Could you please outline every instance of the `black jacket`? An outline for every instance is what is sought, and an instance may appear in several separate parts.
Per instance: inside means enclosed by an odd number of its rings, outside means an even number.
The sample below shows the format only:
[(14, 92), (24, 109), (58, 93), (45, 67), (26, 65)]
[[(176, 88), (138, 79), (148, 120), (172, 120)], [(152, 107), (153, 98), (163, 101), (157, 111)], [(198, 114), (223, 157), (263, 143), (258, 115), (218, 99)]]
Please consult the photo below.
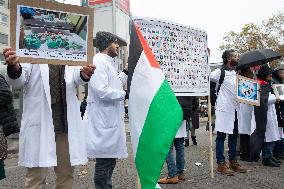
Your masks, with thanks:
[(20, 129), (19, 129), (17, 120), (15, 112), (13, 105), (13, 100), (12, 93), (9, 89), (9, 85), (7, 83), (5, 79), (1, 74), (0, 77), (0, 125), (3, 129), (5, 136), (8, 136), (15, 133), (18, 133)]
[(263, 84), (261, 85), (260, 98), (260, 106), (255, 106), (254, 109), (256, 128), (253, 132), (250, 137), (250, 156), (251, 160), (254, 160), (258, 158), (262, 148), (264, 142), (266, 129), (267, 121), (268, 102), (269, 92), (271, 92), (271, 86), (268, 84)]
[(177, 98), (181, 107), (182, 107), (183, 113), (183, 120), (192, 121), (192, 125), (194, 129), (198, 129), (199, 127), (199, 101), (198, 97), (186, 96), (177, 96)]

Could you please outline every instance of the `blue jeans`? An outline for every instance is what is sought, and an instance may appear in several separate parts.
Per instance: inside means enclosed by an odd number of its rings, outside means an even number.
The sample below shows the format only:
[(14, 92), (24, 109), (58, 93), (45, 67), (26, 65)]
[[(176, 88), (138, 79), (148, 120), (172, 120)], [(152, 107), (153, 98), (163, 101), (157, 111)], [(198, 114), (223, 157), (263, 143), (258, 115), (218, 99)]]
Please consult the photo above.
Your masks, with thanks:
[(263, 160), (267, 159), (271, 159), (273, 155), (272, 156), (273, 152), (273, 148), (275, 144), (275, 142), (264, 142), (262, 149), (262, 158)]
[(176, 162), (174, 158), (173, 146), (172, 145), (166, 160), (167, 163), (168, 173), (169, 171), (168, 176), (169, 178), (176, 177), (174, 176), (181, 175), (184, 171), (185, 160), (184, 157), (184, 138), (175, 138), (173, 144), (175, 146), (176, 154)]
[[(229, 134), (228, 139), (228, 146), (229, 150), (228, 153), (229, 157), (229, 161), (236, 160), (237, 160), (237, 147), (238, 129), (238, 123), (237, 119), (235, 119), (234, 126), (233, 134)], [(226, 133), (221, 132), (217, 132), (216, 143), (216, 154), (217, 164), (225, 163), (224, 150), (224, 143), (226, 139)]]
[(112, 180), (111, 180), (114, 168), (115, 168), (116, 163), (116, 159), (112, 158), (96, 158), (95, 170), (94, 177), (95, 188), (98, 189), (112, 189)]

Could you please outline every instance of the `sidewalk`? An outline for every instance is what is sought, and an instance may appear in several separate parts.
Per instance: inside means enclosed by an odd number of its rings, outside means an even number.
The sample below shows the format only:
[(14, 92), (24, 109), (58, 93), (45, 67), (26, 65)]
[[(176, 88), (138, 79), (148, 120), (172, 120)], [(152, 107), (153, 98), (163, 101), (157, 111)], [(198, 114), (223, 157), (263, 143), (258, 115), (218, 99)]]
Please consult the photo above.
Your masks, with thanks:
[[(209, 156), (209, 132), (204, 131), (206, 122), (202, 121), (201, 124), (200, 129), (196, 130), (198, 146), (193, 146), (191, 142), (189, 147), (185, 148), (185, 155), (186, 159), (185, 172), (186, 180), (174, 185), (162, 185), (162, 189), (282, 189), (284, 185), (284, 161), (280, 168), (271, 168), (262, 166), (260, 161), (255, 163), (251, 163), (239, 162), (251, 170), (251, 172), (244, 174), (237, 174), (231, 177), (221, 175), (216, 172), (216, 165), (214, 159), (214, 170), (215, 178), (211, 179), (210, 177)], [(128, 139), (128, 149), (129, 157), (126, 159), (119, 159), (113, 175), (113, 189), (135, 189), (137, 185), (136, 171), (132, 154), (132, 149)], [(5, 160), (6, 166), (6, 172), (7, 178), (0, 182), (0, 189), (20, 189), (24, 187), (25, 168), (17, 166), (17, 154), (10, 154), (7, 160)], [(73, 189), (90, 189), (94, 188), (93, 180), (94, 170), (94, 162), (90, 161), (86, 166), (77, 167), (75, 171), (75, 185)], [(53, 189), (55, 184), (55, 174), (50, 170), (47, 182), (47, 189)], [(161, 177), (165, 177), (167, 174), (166, 164), (161, 173)], [(203, 165), (199, 166), (195, 165), (195, 163), (200, 163)], [(214, 134), (212, 138), (216, 138)], [(215, 146), (214, 141), (213, 144)]]

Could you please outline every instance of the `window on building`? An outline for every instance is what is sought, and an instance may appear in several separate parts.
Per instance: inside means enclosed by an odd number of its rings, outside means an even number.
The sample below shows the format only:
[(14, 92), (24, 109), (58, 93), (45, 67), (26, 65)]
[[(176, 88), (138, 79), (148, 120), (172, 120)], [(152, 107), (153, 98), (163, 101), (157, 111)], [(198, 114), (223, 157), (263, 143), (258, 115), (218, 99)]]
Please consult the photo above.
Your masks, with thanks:
[(8, 25), (8, 16), (6, 15), (0, 14), (0, 23), (3, 24)]
[(8, 45), (8, 35), (6, 34), (1, 34), (0, 32), (0, 43)]
[(5, 7), (5, 1), (4, 0), (0, 0), (0, 5), (1, 7)]

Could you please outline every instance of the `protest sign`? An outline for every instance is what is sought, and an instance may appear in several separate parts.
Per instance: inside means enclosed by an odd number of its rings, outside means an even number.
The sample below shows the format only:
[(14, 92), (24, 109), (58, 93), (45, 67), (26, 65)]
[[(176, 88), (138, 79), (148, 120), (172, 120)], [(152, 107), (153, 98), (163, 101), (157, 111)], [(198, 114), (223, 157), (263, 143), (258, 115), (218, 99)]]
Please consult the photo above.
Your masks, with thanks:
[(284, 100), (284, 84), (274, 84), (273, 87), (273, 89), (275, 96), (281, 100)]
[(93, 53), (93, 17), (94, 13), (93, 9), (89, 8), (44, 1), (45, 0), (16, 0), (11, 2), (11, 9), (10, 29), (11, 33), (10, 44), (12, 48), (16, 50), (16, 54), (20, 57), (21, 62), (50, 64), (69, 65), (84, 65), (92, 63)]
[(258, 106), (260, 105), (260, 91), (259, 93), (260, 86), (258, 82), (258, 81), (248, 78), (238, 75), (237, 74), (236, 89), (236, 95), (237, 99), (239, 102), (251, 105)]
[(135, 18), (134, 20), (135, 24), (139, 27), (155, 56), (171, 87), (177, 96), (209, 96), (209, 76), (210, 70), (208, 62), (207, 36), (206, 32), (198, 29), (166, 21), (147, 18)]

